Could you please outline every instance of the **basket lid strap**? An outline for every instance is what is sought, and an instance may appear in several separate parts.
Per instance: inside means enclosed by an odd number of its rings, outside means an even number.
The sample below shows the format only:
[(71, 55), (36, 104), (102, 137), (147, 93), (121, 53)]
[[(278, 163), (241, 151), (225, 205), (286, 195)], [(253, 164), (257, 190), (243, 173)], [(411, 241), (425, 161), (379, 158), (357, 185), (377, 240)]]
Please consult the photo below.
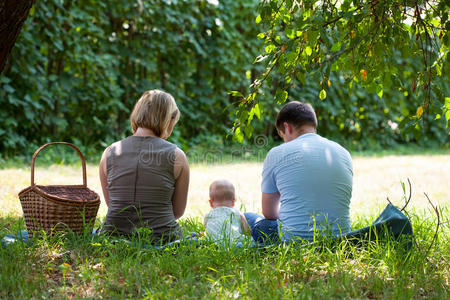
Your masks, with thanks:
[(80, 150), (74, 145), (70, 143), (64, 142), (53, 142), (45, 144), (44, 145), (37, 149), (33, 155), (31, 163), (31, 186), (35, 186), (34, 178), (35, 160), (39, 152), (43, 149), (51, 145), (55, 145), (57, 144), (70, 146), (71, 147), (77, 152), (81, 159), (82, 164), (83, 182), (83, 187), (87, 187), (87, 186), (86, 165), (84, 156), (82, 154)]

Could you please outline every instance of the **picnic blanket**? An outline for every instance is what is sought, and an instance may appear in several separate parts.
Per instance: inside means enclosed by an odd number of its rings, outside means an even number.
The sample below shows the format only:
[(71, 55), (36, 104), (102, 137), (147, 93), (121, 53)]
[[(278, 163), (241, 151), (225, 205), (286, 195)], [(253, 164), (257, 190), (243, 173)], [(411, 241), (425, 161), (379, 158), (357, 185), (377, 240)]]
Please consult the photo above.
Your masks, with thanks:
[(1, 241), (1, 243), (2, 247), (6, 248), (9, 245), (13, 243), (21, 241), (24, 242), (28, 242), (29, 240), (29, 236), (27, 231), (26, 230), (22, 230), (18, 232), (17, 235), (13, 235), (11, 234), (5, 235)]
[[(358, 242), (379, 239), (388, 237), (398, 241), (402, 238), (406, 238), (408, 248), (412, 247), (412, 238), (413, 234), (411, 222), (407, 216), (397, 208), (391, 204), (388, 204), (378, 218), (370, 225), (348, 233), (341, 237), (351, 241)], [(21, 241), (24, 242), (29, 242), (29, 236), (27, 230), (22, 230), (15, 235), (9, 234), (4, 237), (1, 242), (2, 246), (6, 248), (10, 244)], [(176, 241), (163, 245), (151, 245), (147, 246), (157, 249), (163, 249), (167, 247), (171, 247), (176, 245), (180, 245), (183, 241), (177, 240)], [(200, 242), (194, 233), (190, 235), (192, 236), (186, 239), (189, 243), (196, 243)], [(119, 239), (124, 241), (131, 246), (135, 246), (135, 243), (125, 239)], [(96, 230), (94, 228), (93, 235), (96, 235)], [(242, 245), (235, 245), (238, 247), (242, 247)]]

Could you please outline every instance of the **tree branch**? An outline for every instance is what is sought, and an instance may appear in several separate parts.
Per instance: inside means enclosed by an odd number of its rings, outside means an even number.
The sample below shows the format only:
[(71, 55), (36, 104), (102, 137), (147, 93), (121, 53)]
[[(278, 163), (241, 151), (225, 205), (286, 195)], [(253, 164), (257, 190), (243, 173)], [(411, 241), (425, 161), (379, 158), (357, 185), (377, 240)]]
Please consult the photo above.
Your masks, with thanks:
[(6, 1), (0, 5), (0, 52), (0, 73), (2, 72), (4, 67), (18, 36), (25, 21), (28, 16), (30, 10), (34, 3), (34, 0), (16, 0), (14, 1)]

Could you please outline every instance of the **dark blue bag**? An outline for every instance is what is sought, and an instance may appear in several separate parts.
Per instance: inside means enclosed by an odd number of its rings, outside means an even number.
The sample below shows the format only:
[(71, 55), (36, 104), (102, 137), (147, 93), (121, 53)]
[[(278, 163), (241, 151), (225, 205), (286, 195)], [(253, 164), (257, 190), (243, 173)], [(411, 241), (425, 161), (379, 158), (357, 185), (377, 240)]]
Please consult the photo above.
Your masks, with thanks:
[(408, 241), (408, 248), (411, 248), (413, 234), (411, 222), (405, 214), (397, 208), (391, 204), (388, 204), (387, 206), (377, 219), (369, 226), (350, 232), (345, 235), (345, 238), (351, 241), (374, 240), (377, 238), (384, 238), (388, 236), (396, 240), (405, 239)]

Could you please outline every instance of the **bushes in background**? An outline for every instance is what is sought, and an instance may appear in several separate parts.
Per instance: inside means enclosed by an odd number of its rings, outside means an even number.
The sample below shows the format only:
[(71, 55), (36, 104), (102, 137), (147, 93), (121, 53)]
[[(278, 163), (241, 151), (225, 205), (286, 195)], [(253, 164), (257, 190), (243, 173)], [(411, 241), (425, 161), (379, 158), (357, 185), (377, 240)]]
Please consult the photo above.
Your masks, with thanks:
[[(26, 22), (6, 67), (0, 78), (0, 152), (4, 156), (22, 154), (47, 141), (63, 140), (86, 146), (98, 151), (110, 143), (131, 133), (128, 118), (134, 103), (145, 90), (157, 88), (164, 89), (175, 97), (182, 113), (181, 119), (170, 139), (185, 149), (199, 145), (221, 147), (228, 147), (232, 141), (225, 136), (234, 122), (228, 107), (238, 100), (226, 93), (234, 89), (246, 93), (250, 84), (262, 70), (261, 66), (252, 64), (262, 44), (256, 36), (260, 30), (255, 22), (259, 0), (195, 1), (101, 1), (85, 0), (75, 1), (53, 0), (37, 1)], [(413, 96), (397, 92), (394, 87), (380, 99), (375, 95), (359, 89), (349, 94), (344, 84), (340, 85), (340, 75), (334, 75), (333, 87), (325, 101), (319, 99), (316, 84), (307, 81), (298, 83), (290, 92), (292, 99), (310, 101), (318, 110), (321, 134), (333, 138), (347, 146), (362, 149), (378, 146), (384, 147), (413, 140), (413, 135), (400, 133), (395, 127), (403, 118), (405, 110), (415, 109), (408, 99)], [(264, 90), (262, 121), (257, 124), (254, 133), (276, 138), (273, 123), (278, 107), (273, 100), (271, 86)], [(434, 122), (428, 128), (426, 143), (436, 145), (448, 143), (448, 135), (444, 129), (444, 123)]]

